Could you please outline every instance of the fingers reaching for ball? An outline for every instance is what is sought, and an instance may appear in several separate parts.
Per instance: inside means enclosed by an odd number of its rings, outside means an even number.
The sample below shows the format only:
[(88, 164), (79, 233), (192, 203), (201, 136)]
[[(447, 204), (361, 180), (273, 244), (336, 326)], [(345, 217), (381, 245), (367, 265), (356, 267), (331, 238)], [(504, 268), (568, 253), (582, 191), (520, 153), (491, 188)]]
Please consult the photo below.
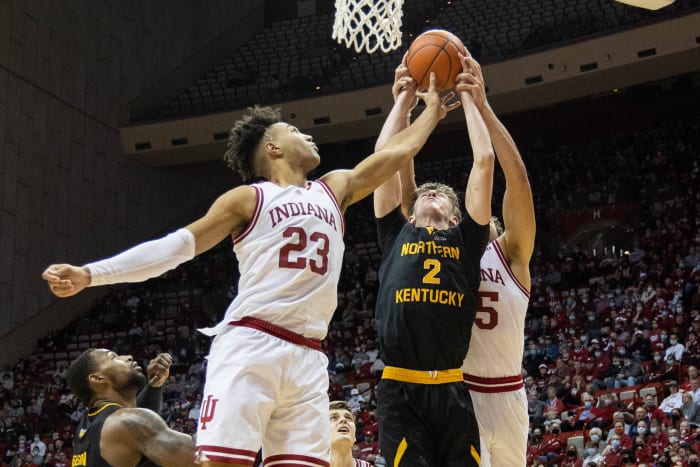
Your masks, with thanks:
[(467, 92), (473, 99), (476, 106), (481, 110), (487, 102), (484, 82), (480, 65), (473, 57), (460, 54), (460, 58), (463, 71), (457, 75), (456, 82), (456, 91), (462, 95)]

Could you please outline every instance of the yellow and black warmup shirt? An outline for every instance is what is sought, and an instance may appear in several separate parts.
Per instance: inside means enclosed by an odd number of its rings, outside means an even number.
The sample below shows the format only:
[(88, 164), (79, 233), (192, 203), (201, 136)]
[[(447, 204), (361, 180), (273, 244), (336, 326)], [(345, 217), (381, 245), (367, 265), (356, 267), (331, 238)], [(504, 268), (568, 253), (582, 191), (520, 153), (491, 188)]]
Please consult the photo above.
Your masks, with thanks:
[[(92, 409), (82, 419), (77, 429), (73, 439), (73, 448), (72, 467), (112, 467), (101, 455), (100, 448), (100, 443), (101, 431), (106, 418), (123, 407), (115, 403), (108, 403), (100, 407)], [(143, 457), (136, 467), (157, 467), (157, 465), (145, 457)]]
[(418, 229), (406, 221), (398, 208), (377, 221), (377, 225), (382, 258), (379, 274), (379, 291), (376, 304), (376, 312), (381, 358), (386, 365), (415, 370), (435, 370), (461, 368), (469, 346), (472, 325), (476, 314), (480, 276), (480, 259), (488, 242), (489, 225), (480, 226), (467, 214), (460, 224), (445, 230), (436, 230), (430, 227)]

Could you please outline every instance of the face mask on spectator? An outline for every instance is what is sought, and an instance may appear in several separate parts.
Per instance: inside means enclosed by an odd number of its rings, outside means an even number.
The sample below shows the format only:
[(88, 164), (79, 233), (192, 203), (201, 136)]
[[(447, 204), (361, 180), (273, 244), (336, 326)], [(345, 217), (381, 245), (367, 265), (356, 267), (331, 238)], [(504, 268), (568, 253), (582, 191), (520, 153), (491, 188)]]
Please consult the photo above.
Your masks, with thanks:
[(670, 339), (670, 341), (669, 341), (671, 345), (675, 345), (679, 342), (678, 341), (677, 339)]
[(586, 409), (590, 409), (592, 406), (592, 402), (590, 401), (586, 401), (584, 402), (584, 406)]
[(616, 450), (617, 449), (620, 447), (620, 441), (616, 439), (613, 439), (611, 442), (611, 444), (612, 448)]
[(661, 356), (659, 355), (654, 356), (653, 358), (657, 363), (661, 361)]
[(591, 457), (595, 455), (597, 451), (596, 450), (595, 448), (588, 448), (587, 447), (586, 452), (587, 457)]
[(650, 431), (652, 434), (656, 434), (658, 431), (658, 427), (654, 426), (652, 426), (650, 427)]
[(670, 436), (669, 438), (669, 442), (673, 444), (677, 443), (678, 441), (679, 440), (677, 436)]
[(674, 364), (674, 360), (672, 359), (667, 359), (666, 362), (668, 365), (672, 365)]
[(556, 427), (554, 428), (552, 428), (551, 431), (552, 434), (556, 435), (560, 434), (561, 431), (560, 428)]
[(597, 358), (600, 358), (602, 356), (602, 352), (600, 351), (595, 351), (595, 353), (594, 353)]
[(646, 434), (646, 427), (638, 427), (638, 433), (642, 435)]
[(596, 434), (592, 434), (594, 435), (591, 435), (591, 440), (596, 442), (600, 441), (600, 435)]

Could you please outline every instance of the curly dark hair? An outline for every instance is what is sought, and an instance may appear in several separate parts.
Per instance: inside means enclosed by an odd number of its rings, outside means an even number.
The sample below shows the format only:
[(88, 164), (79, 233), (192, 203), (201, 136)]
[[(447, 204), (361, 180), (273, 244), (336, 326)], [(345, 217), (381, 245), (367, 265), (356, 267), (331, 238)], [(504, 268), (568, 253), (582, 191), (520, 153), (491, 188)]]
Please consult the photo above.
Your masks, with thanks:
[(66, 378), (68, 386), (78, 399), (88, 406), (93, 396), (88, 380), (89, 375), (95, 371), (96, 367), (92, 354), (97, 349), (93, 348), (89, 348), (73, 361), (67, 370)]
[(230, 131), (226, 151), (223, 158), (228, 167), (240, 174), (244, 180), (249, 180), (262, 174), (257, 173), (253, 163), (256, 150), (267, 129), (272, 125), (282, 121), (280, 110), (269, 107), (262, 107), (256, 106), (248, 109), (248, 114), (236, 122)]

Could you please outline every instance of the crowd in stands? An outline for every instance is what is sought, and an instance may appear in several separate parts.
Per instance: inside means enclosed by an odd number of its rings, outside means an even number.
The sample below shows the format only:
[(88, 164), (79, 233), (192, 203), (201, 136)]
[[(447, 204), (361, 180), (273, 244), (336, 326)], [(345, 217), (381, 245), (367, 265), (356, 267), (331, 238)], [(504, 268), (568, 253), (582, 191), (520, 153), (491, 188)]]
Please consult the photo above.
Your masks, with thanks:
[[(544, 230), (557, 228), (558, 219), (571, 210), (629, 203), (638, 208), (638, 221), (630, 226), (628, 246), (614, 250), (579, 245), (549, 253), (540, 239), (531, 265), (532, 277), (531, 301), (528, 313), (523, 368), (531, 425), (528, 466), (651, 465), (663, 466), (696, 466), (700, 445), (700, 261), (700, 114), (680, 117), (650, 131), (617, 132), (565, 144), (543, 140), (521, 147), (534, 189), (539, 226)], [(145, 369), (148, 359), (165, 350), (175, 358), (160, 414), (172, 428), (188, 433), (196, 432), (209, 340), (195, 330), (217, 322), (236, 291), (235, 260), (230, 241), (157, 279), (142, 284), (113, 286), (68, 328), (52, 332), (40, 341), (35, 353), (0, 371), (0, 466), (62, 467), (70, 464), (74, 427), (86, 409), (66, 388), (65, 371), (70, 361), (87, 347), (106, 347), (134, 355)], [(329, 358), (330, 400), (346, 399), (357, 416), (356, 456), (372, 461), (377, 454), (376, 384), (384, 364), (379, 356), (373, 320), (379, 258), (369, 201), (347, 212), (346, 252), (338, 293), (338, 306), (323, 347)], [(436, 179), (459, 186), (464, 184), (460, 170), (444, 170), (462, 164), (458, 161), (425, 157), (417, 165), (418, 179)], [(494, 198), (500, 200), (504, 184), (500, 181)]]
[(319, 15), (296, 17), (278, 21), (261, 31), (191, 85), (167, 106), (150, 117), (155, 119), (170, 118), (245, 107), (260, 103), (268, 105), (303, 98), (391, 84), (394, 70), (414, 37), (429, 28), (447, 29), (460, 37), (471, 52), (482, 64), (494, 62), (535, 50), (641, 25), (693, 11), (700, 6), (699, 0), (677, 0), (671, 5), (656, 11), (637, 8), (610, 0), (580, 0), (574, 4), (563, 0), (543, 0), (523, 2), (504, 0), (477, 1), (405, 0), (402, 21), (403, 47), (389, 53), (358, 53), (338, 44), (330, 36), (333, 24), (334, 9), (323, 8)]

